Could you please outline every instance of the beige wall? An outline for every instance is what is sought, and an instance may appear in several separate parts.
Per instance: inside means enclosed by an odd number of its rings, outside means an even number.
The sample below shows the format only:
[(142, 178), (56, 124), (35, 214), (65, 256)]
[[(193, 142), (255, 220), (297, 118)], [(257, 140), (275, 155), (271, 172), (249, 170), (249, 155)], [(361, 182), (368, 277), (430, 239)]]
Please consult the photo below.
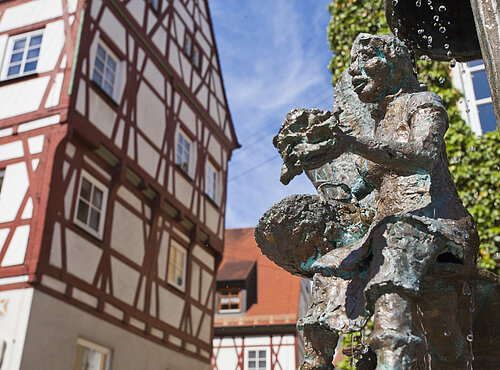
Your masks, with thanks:
[(80, 337), (113, 349), (112, 370), (146, 370), (209, 369), (209, 365), (172, 350), (168, 349), (102, 320), (81, 310), (56, 299), (35, 289), (27, 332), (21, 369), (26, 370), (34, 369), (41, 370), (68, 370), (73, 369), (77, 339)]

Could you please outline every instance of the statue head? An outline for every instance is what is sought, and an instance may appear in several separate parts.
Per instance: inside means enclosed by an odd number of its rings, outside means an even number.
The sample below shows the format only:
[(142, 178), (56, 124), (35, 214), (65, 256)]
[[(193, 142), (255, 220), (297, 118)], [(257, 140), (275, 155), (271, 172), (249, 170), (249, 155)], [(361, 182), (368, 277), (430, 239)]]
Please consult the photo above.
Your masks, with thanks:
[(351, 51), (351, 64), (348, 71), (352, 78), (352, 84), (361, 101), (366, 102), (377, 102), (389, 95), (393, 95), (401, 91), (418, 91), (419, 85), (413, 71), (413, 65), (408, 48), (398, 38), (387, 35), (373, 35), (362, 33), (357, 36), (354, 42)]

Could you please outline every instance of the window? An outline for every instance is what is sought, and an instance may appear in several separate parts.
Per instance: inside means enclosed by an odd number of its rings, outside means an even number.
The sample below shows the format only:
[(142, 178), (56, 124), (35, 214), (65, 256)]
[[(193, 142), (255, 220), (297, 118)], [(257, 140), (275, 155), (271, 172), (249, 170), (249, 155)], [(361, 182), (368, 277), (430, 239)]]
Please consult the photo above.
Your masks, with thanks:
[(209, 198), (215, 202), (216, 203), (218, 203), (218, 172), (215, 168), (214, 166), (209, 163), (208, 162), (206, 166), (205, 181), (205, 192)]
[(484, 64), (482, 60), (479, 60), (461, 64), (457, 71), (453, 71), (454, 77), (459, 80), (464, 94), (465, 100), (461, 107), (467, 121), (475, 133), (480, 134), (487, 132), (496, 130), (496, 119), (494, 114), (492, 101)]
[(187, 33), (185, 33), (183, 49), (184, 53), (189, 57), (191, 57), (192, 49), (192, 40), (191, 36)]
[(159, 11), (159, 0), (148, 0), (149, 5), (156, 11)]
[(79, 338), (77, 342), (77, 346), (76, 357), (75, 361), (74, 370), (109, 370), (111, 367), (111, 351), (110, 349), (86, 340)]
[(200, 69), (201, 65), (201, 57), (199, 47), (195, 45), (194, 47), (193, 45), (193, 53), (192, 58), (193, 64), (195, 68)]
[(179, 132), (177, 136), (177, 143), (175, 163), (187, 174), (192, 177), (192, 171), (193, 165), (192, 167), (193, 155), (193, 143), (183, 132)]
[(87, 173), (82, 171), (78, 193), (74, 222), (81, 227), (93, 235), (99, 238), (102, 238), (102, 232), (104, 224), (105, 209), (107, 197), (107, 188), (97, 180)]
[(168, 283), (174, 286), (183, 291), (184, 291), (185, 287), (185, 277), (186, 261), (187, 253), (186, 249), (182, 247), (179, 243), (172, 239), (171, 240), (170, 248), (169, 250), (168, 273)]
[(4, 66), (3, 79), (8, 79), (35, 73), (37, 67), (42, 40), (43, 32), (42, 30), (32, 32), (23, 34), (12, 37), (9, 40)]
[(220, 313), (235, 312), (241, 312), (241, 288), (224, 288), (219, 291), (218, 298), (218, 310)]
[(267, 370), (268, 368), (267, 363), (268, 365), (268, 354), (266, 349), (247, 349), (247, 370)]
[(94, 62), (92, 80), (104, 90), (109, 96), (115, 100), (117, 100), (116, 96), (118, 88), (118, 59), (103, 45), (99, 43), (97, 46), (96, 56)]
[(2, 188), (3, 182), (5, 175), (5, 168), (1, 169), (0, 170), (0, 193), (1, 195), (1, 190)]

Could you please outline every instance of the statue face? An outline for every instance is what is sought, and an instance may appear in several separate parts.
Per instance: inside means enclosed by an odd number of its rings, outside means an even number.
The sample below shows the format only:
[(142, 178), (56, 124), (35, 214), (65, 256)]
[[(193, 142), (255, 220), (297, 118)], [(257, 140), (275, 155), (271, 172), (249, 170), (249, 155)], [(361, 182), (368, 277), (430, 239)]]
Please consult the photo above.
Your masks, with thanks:
[(357, 54), (353, 56), (348, 72), (352, 77), (352, 83), (355, 91), (362, 102), (370, 103), (379, 101), (389, 94), (393, 81), (390, 65), (381, 53), (378, 56), (365, 49), (361, 49)]

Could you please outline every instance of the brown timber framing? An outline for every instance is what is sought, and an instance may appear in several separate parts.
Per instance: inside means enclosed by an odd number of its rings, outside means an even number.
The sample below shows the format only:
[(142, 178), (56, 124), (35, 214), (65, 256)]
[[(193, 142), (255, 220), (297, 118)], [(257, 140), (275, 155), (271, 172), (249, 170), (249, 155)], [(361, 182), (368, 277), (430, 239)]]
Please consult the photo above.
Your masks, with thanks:
[[(120, 15), (137, 37), (156, 60), (159, 66), (172, 78), (174, 82), (186, 99), (190, 101), (200, 115), (204, 118), (205, 122), (217, 136), (220, 141), (224, 143), (229, 150), (229, 159), (231, 154), (231, 150), (240, 147), (233, 132), (233, 136), (235, 145), (229, 142), (222, 131), (210, 116), (208, 112), (202, 107), (198, 101), (192, 98), (188, 88), (184, 83), (181, 78), (165, 60), (160, 54), (156, 47), (150, 44), (144, 35), (139, 31), (137, 23), (133, 20), (129, 19), (125, 12), (120, 5), (117, 4), (115, 0), (108, 0), (118, 14)], [(227, 109), (228, 119), (232, 122), (229, 110)], [(213, 38), (214, 42), (215, 45), (215, 38)], [(226, 100), (226, 107), (227, 105), (227, 98)], [(217, 60), (219, 62), (218, 57)], [(226, 98), (225, 93), (224, 96)]]
[[(62, 208), (64, 202), (61, 197), (53, 193), (60, 201), (54, 201), (51, 213), (54, 221), (60, 224), (62, 256), (66, 255), (64, 236), (64, 230), (68, 229), (104, 251), (92, 282), (88, 283), (71, 274), (66, 265), (66, 258), (62, 257), (62, 268), (49, 265), (49, 248), (44, 249), (43, 265), (38, 272), (63, 281), (66, 286), (65, 294), (38, 283), (36, 287), (47, 293), (117, 325), (127, 330), (172, 349), (194, 356), (203, 361), (207, 361), (206, 357), (202, 356), (200, 350), (210, 352), (210, 343), (203, 342), (195, 336), (199, 331), (204, 320), (213, 316), (213, 310), (208, 308), (208, 300), (213, 299), (212, 288), (208, 290), (206, 301), (202, 302), (191, 297), (189, 283), (186, 284), (186, 291), (182, 293), (157, 277), (155, 258), (158, 247), (153, 251), (150, 244), (155, 244), (157, 233), (153, 226), (166, 231), (172, 239), (175, 235), (171, 227), (165, 228), (166, 215), (160, 209), (154, 210), (148, 219), (144, 211), (140, 213), (117, 194), (118, 187), (122, 185), (140, 199), (143, 206), (148, 203), (141, 191), (131, 185), (122, 175), (113, 172), (111, 181), (107, 181), (100, 173), (84, 163), (83, 156), (88, 156), (107, 172), (112, 169), (91, 151), (83, 150), (81, 143), (73, 142), (74, 147), (78, 148), (73, 157), (69, 157), (64, 152), (65, 145), (61, 145), (55, 170), (61, 174), (64, 161), (70, 164), (66, 177), (63, 185), (55, 178), (56, 187), (66, 189), (74, 173), (75, 178), (79, 179), (79, 173), (83, 169), (109, 186), (109, 195), (106, 210), (107, 215), (105, 233), (102, 240), (97, 239), (72, 223), (78, 192), (78, 180), (75, 181), (71, 201), (71, 209), (68, 220)], [(108, 293), (106, 277), (112, 278), (109, 261), (112, 256), (141, 274), (136, 289), (143, 289), (147, 279), (185, 300), (185, 311), (189, 312), (189, 307), (194, 306), (203, 312), (204, 316), (190, 334), (181, 327), (177, 328), (159, 320), (158, 309), (151, 310), (156, 314), (151, 314), (146, 302), (151, 302), (151, 289), (144, 292), (144, 305), (141, 310), (137, 306), (139, 291), (135, 292), (134, 304), (130, 305), (115, 297), (111, 285)], [(113, 205), (117, 202), (130, 211), (151, 227), (142, 265), (137, 264), (111, 247), (110, 239)], [(98, 299), (97, 309), (73, 297), (73, 287)], [(198, 349), (197, 354), (168, 342), (168, 334), (172, 334), (180, 338), (185, 343), (194, 344)], [(104, 311), (104, 304), (109, 304), (124, 312), (124, 318), (120, 320)], [(194, 261), (214, 279), (214, 272), (205, 267), (203, 263), (194, 256), (190, 256), (190, 263)], [(129, 324), (130, 317), (145, 323), (145, 330), (141, 330)], [(45, 245), (51, 245), (53, 228), (46, 231)], [(152, 327), (164, 332), (164, 338), (160, 339), (152, 334)], [(193, 245), (177, 238), (178, 242), (190, 250)], [(158, 295), (156, 294), (156, 303), (158, 306)], [(185, 275), (189, 282), (190, 274)], [(158, 217), (163, 220), (159, 225)], [(182, 320), (191, 320), (183, 316)]]

